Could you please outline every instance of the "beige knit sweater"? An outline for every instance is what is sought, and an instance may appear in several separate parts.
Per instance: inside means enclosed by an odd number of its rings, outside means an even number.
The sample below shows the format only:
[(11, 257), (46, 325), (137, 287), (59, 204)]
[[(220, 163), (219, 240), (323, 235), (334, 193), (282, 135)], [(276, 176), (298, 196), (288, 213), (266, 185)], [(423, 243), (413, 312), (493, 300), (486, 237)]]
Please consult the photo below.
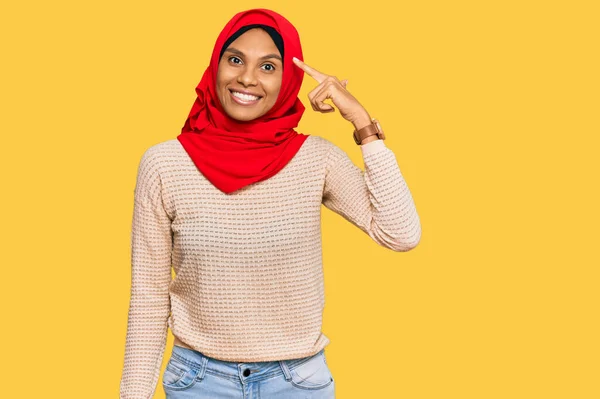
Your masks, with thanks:
[[(325, 347), (330, 341), (321, 331), (324, 306), (321, 235), (321, 204), (339, 214), (366, 233), (377, 243), (394, 251), (408, 251), (418, 244), (421, 234), (420, 222), (411, 194), (399, 169), (394, 153), (379, 139), (360, 146), (365, 166), (364, 172), (352, 162), (345, 152), (327, 139), (311, 134), (287, 165), (271, 178), (250, 185), (228, 195), (215, 188), (198, 170), (177, 139), (161, 142), (146, 150), (140, 161), (134, 195), (134, 206), (131, 239), (131, 289), (123, 371), (120, 386), (120, 399), (151, 399), (158, 383), (169, 326), (174, 335), (184, 343), (208, 356), (227, 361), (246, 362), (281, 360), (310, 356)], [(177, 275), (172, 280), (171, 265)]]

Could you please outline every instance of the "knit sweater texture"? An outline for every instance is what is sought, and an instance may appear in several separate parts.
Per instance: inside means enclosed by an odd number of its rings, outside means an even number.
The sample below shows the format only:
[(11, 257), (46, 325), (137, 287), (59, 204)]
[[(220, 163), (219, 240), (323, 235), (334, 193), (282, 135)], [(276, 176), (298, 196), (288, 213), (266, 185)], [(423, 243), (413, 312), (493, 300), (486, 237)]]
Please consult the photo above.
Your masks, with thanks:
[(149, 147), (141, 157), (136, 180), (131, 238), (131, 287), (123, 370), (120, 385), (120, 399), (149, 399), (153, 397), (159, 378), (169, 327), (175, 336), (190, 347), (210, 357), (231, 362), (253, 362), (292, 359), (313, 355), (329, 344), (329, 339), (321, 331), (324, 306), (324, 293), (321, 236), (321, 204), (339, 214), (383, 247), (400, 252), (414, 248), (421, 239), (421, 226), (413, 199), (399, 168), (395, 155), (380, 139), (360, 146), (364, 164), (364, 171), (354, 164), (343, 150), (323, 137), (310, 135), (287, 165), (271, 178), (247, 186), (231, 194), (225, 194), (216, 188), (201, 174), (176, 138)]

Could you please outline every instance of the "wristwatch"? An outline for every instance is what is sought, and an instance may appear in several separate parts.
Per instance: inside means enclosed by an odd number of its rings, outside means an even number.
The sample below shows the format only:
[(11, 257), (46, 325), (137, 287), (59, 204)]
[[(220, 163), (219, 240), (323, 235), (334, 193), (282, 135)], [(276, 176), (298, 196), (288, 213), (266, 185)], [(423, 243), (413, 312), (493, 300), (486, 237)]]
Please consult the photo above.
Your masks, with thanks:
[(357, 145), (360, 145), (365, 138), (373, 135), (377, 135), (378, 139), (385, 140), (385, 136), (383, 131), (377, 119), (372, 118), (372, 123), (358, 130), (355, 129), (353, 133), (354, 140)]

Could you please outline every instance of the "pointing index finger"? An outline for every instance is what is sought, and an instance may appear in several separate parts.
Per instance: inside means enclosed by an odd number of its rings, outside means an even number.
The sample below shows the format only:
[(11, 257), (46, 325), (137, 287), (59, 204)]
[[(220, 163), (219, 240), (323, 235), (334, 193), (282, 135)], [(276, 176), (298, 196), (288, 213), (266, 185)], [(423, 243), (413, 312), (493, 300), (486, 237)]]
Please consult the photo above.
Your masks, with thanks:
[(312, 77), (319, 83), (323, 82), (327, 76), (328, 75), (324, 74), (309, 66), (302, 61), (295, 57), (293, 57), (293, 59), (296, 65), (305, 71), (308, 75)]

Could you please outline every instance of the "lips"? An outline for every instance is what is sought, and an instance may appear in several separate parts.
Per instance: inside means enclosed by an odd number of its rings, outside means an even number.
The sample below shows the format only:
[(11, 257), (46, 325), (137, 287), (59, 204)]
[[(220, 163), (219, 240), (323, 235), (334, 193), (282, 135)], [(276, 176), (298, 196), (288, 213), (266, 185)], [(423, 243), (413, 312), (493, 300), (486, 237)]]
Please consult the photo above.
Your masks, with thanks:
[[(254, 100), (251, 100), (247, 101), (240, 98), (236, 97), (233, 93), (234, 90), (229, 89), (230, 95), (234, 102), (235, 102), (240, 105), (253, 105), (260, 101), (262, 97), (263, 96), (258, 96), (258, 98)], [(239, 91), (239, 93), (246, 94), (240, 91)]]
[(232, 89), (227, 89), (231, 92), (237, 92), (243, 94), (245, 94), (261, 98), (262, 96), (259, 95), (248, 91)]

